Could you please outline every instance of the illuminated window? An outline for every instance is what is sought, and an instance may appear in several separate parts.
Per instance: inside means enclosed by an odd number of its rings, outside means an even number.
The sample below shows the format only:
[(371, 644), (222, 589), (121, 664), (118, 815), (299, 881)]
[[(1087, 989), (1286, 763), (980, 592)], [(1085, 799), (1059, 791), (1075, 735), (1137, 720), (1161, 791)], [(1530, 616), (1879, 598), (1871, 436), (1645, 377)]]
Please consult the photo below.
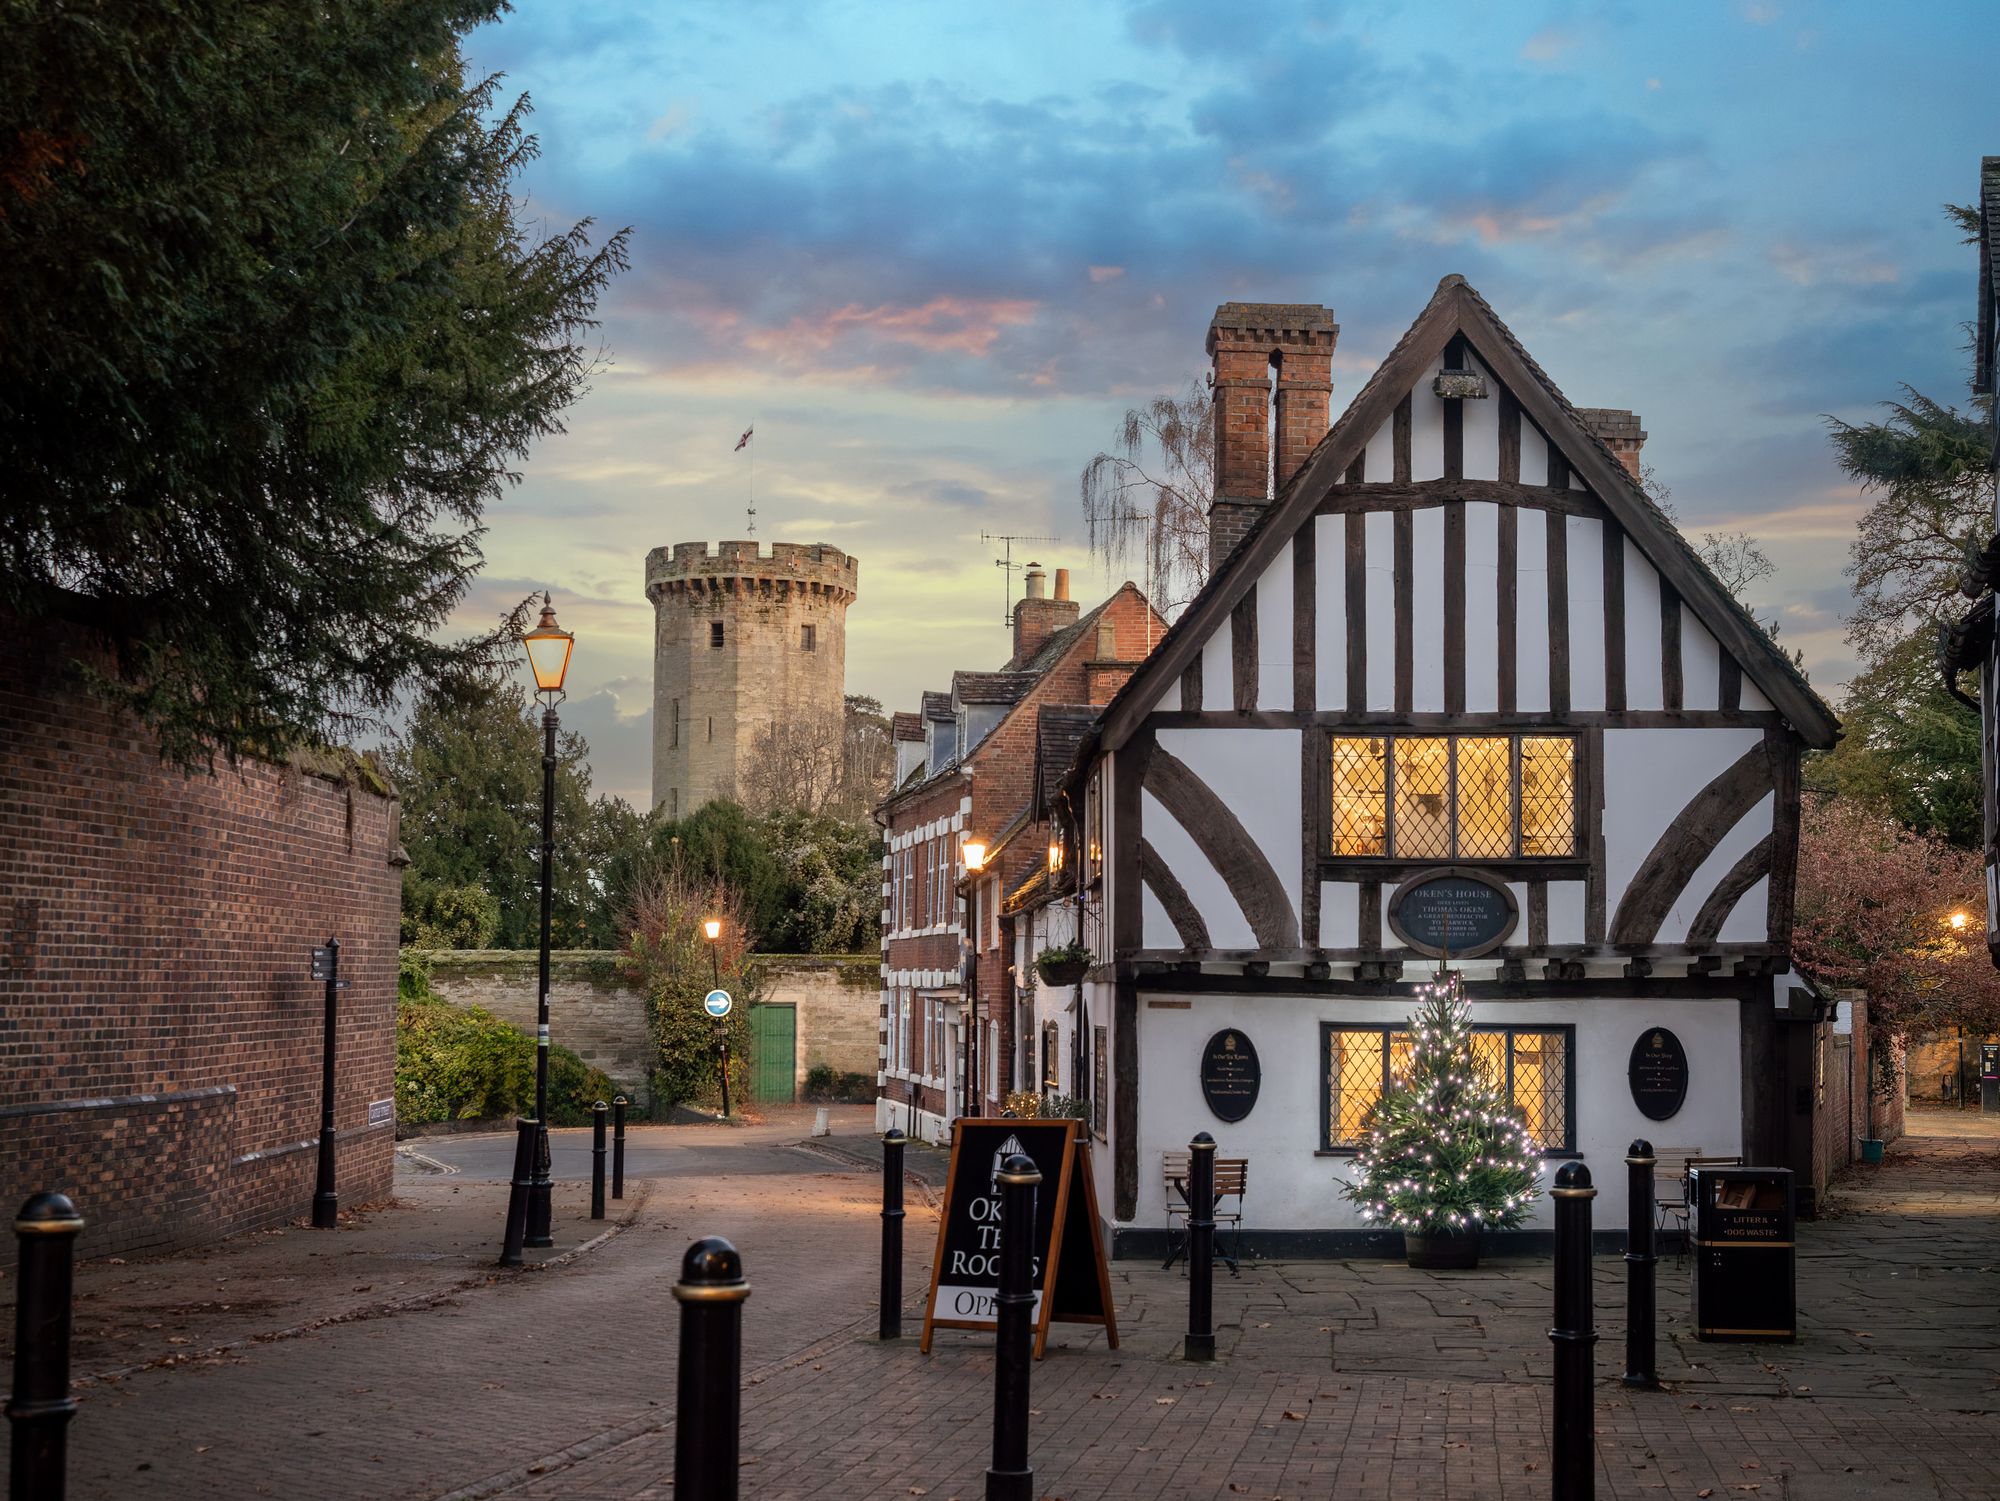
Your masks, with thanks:
[[(1493, 1026), (1475, 1028), (1471, 1037), (1472, 1064), (1488, 1082), (1503, 1087), (1530, 1135), (1545, 1153), (1573, 1151), (1570, 1080), (1574, 1033), (1569, 1027), (1535, 1028)], [(1327, 1090), (1322, 1147), (1333, 1151), (1360, 1147), (1371, 1116), (1384, 1093), (1407, 1069), (1411, 1056), (1410, 1035), (1394, 1027), (1326, 1024), (1324, 1028)]]
[(1401, 734), (1390, 736), (1331, 736), (1328, 763), (1328, 848), (1331, 856), (1473, 861), (1576, 855), (1576, 745), (1568, 735), (1484, 735), (1450, 736)]

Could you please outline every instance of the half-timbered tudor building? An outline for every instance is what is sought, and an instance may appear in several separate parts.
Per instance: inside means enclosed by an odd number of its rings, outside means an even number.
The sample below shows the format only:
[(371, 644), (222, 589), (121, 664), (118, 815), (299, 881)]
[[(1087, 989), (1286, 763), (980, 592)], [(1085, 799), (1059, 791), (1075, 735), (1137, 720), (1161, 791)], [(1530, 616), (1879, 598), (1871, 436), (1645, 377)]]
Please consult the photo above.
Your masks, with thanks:
[[(2000, 584), (2000, 495), (1996, 495), (1994, 529), (1989, 541), (1971, 557), (1960, 589), (1975, 603), (1963, 619), (1941, 631), (1938, 657), (1949, 691), (1980, 711), (1983, 784), (1985, 790), (1984, 837), (1988, 948), (1996, 964), (2000, 964), (2000, 632), (1995, 629), (1996, 584)], [(1986, 156), (1982, 162), (1978, 236), (1978, 281), (1975, 332), (1974, 394), (1992, 397), (1996, 390), (1995, 369), (2000, 360), (2000, 156)], [(1964, 671), (1977, 673), (1981, 691), (1976, 704), (1958, 689), (1957, 679)], [(1989, 466), (2000, 472), (2000, 429)]]
[[(1050, 706), (1103, 703), (1122, 685), (1166, 629), (1139, 589), (1128, 583), (1088, 613), (1069, 597), (1067, 570), (1057, 569), (1053, 595), (1039, 564), (1029, 564), (1025, 596), (1014, 603), (1012, 654), (998, 671), (957, 671), (949, 691), (924, 692), (919, 713), (894, 715), (898, 779), (876, 816), (884, 835), (878, 1123), (924, 1139), (941, 1141), (961, 1114), (998, 1114), (1005, 1093), (1022, 1086), (1020, 1026), (1012, 915), (1003, 911), (1005, 898), (1047, 862), (1047, 821), (1035, 812), (1034, 768), (1041, 717)], [(983, 871), (967, 874), (964, 846), (976, 840), (986, 851)]]
[[(1082, 997), (1108, 1045), (1113, 1104), (1097, 1178), (1116, 1246), (1128, 1253), (1156, 1248), (1169, 1216), (1162, 1157), (1209, 1129), (1227, 1156), (1249, 1159), (1245, 1241), (1285, 1255), (1382, 1245), (1339, 1194), (1370, 1110), (1388, 1084), (1417, 978), (1439, 965), (1455, 888), (1483, 926), (1450, 950), (1473, 1005), (1479, 1063), (1499, 1074), (1548, 1157), (1585, 1157), (1596, 1171), (1599, 1225), (1623, 1224), (1623, 1153), (1633, 1138), (1782, 1164), (1810, 1144), (1810, 1081), (1781, 1029), (1825, 1008), (1789, 967), (1801, 752), (1835, 742), (1836, 718), (1681, 538), (1639, 485), (1637, 418), (1572, 406), (1473, 287), (1451, 275), (1330, 430), (1326, 424), (1335, 325), (1323, 307), (1225, 304), (1209, 330), (1217, 424), (1212, 578), (1089, 731), (1067, 783), (1095, 961)], [(1204, 1053), (1226, 1028), (1247, 1037), (1260, 1071), (1254, 1105), (1232, 1124), (1204, 1104)], [(1661, 1120), (1642, 1114), (1629, 1074), (1639, 1042), (1669, 1032), (1685, 1056), (1684, 1095)]]

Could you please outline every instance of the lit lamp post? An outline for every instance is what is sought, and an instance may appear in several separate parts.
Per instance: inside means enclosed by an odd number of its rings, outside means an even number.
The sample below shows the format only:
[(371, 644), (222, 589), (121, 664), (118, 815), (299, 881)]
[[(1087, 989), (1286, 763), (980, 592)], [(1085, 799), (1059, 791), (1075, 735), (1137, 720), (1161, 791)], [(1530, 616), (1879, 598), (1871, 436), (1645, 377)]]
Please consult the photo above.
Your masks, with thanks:
[(546, 592), (539, 625), (523, 638), (538, 693), (545, 699), (544, 730), (539, 989), (536, 1064), (536, 1137), (534, 1166), (530, 1189), (525, 1241), (526, 1246), (546, 1248), (553, 1245), (547, 1087), (550, 1040), (550, 961), (554, 800), (558, 721), (556, 705), (563, 696), (563, 685), (573, 645), (573, 635), (558, 628), (551, 597)]
[[(728, 1073), (729, 1055), (726, 1017), (716, 1018), (715, 1033), (721, 1066), (722, 1112), (725, 1120), (731, 1114)], [(703, 927), (711, 951), (712, 989), (720, 990), (718, 944), (722, 928), (721, 920), (712, 918), (704, 921)]]
[(967, 1026), (965, 1105), (968, 1113), (976, 1116), (979, 1095), (978, 1050), (977, 962), (978, 938), (974, 923), (974, 895), (977, 876), (983, 871), (987, 850), (985, 843), (979, 840), (966, 840), (962, 846), (962, 856), (966, 871), (964, 928), (966, 944), (964, 974)]

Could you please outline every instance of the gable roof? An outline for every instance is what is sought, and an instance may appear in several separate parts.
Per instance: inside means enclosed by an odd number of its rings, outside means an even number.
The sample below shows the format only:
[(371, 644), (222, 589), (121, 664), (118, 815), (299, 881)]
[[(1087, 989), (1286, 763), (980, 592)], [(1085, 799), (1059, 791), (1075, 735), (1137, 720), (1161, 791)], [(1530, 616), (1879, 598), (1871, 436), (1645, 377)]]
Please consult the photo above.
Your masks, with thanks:
[(984, 672), (959, 670), (953, 674), (953, 700), (959, 704), (1014, 704), (1034, 686), (1038, 674), (1028, 671), (1006, 671)]
[(1463, 336), (1486, 368), (1515, 394), (1520, 406), (1657, 570), (1674, 585), (1686, 605), (1811, 746), (1829, 748), (1839, 736), (1838, 720), (1786, 655), (1719, 581), (1476, 290), (1456, 274), (1443, 277), (1433, 297), (1341, 415), (1140, 667), (1107, 705), (1090, 741), (1115, 748), (1130, 735), (1294, 534), (1303, 527), (1406, 392), (1454, 336)]
[(921, 717), (925, 720), (948, 720), (954, 718), (951, 695), (948, 691), (926, 690), (921, 693), (920, 706)]
[(1074, 763), (1077, 750), (1098, 715), (1095, 706), (1072, 704), (1046, 704), (1041, 706), (1037, 721), (1033, 800), (1031, 806), (1038, 816), (1046, 818), (1053, 806), (1057, 790)]
[(2000, 300), (2000, 156), (1988, 156), (1982, 159), (1981, 174), (1977, 327), (1973, 389), (1976, 394), (1992, 394), (1995, 388), (1994, 353), (1996, 302)]

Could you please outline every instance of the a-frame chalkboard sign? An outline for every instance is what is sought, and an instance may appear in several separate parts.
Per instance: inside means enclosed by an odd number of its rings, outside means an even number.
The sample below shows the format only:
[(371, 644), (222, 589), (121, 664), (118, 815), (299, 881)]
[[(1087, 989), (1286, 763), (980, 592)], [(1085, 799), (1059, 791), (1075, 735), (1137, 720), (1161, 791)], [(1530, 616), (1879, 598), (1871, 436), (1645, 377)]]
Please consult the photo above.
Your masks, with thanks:
[(935, 1328), (991, 1329), (997, 1327), (998, 1255), (1001, 1199), (994, 1178), (1006, 1158), (1018, 1151), (1033, 1159), (1043, 1176), (1036, 1198), (1032, 1271), (1035, 1290), (1035, 1358), (1043, 1356), (1051, 1321), (1103, 1325), (1112, 1349), (1119, 1344), (1091, 1172), (1089, 1147), (1076, 1120), (960, 1119), (955, 1126), (944, 1207), (920, 1348), (928, 1354)]

